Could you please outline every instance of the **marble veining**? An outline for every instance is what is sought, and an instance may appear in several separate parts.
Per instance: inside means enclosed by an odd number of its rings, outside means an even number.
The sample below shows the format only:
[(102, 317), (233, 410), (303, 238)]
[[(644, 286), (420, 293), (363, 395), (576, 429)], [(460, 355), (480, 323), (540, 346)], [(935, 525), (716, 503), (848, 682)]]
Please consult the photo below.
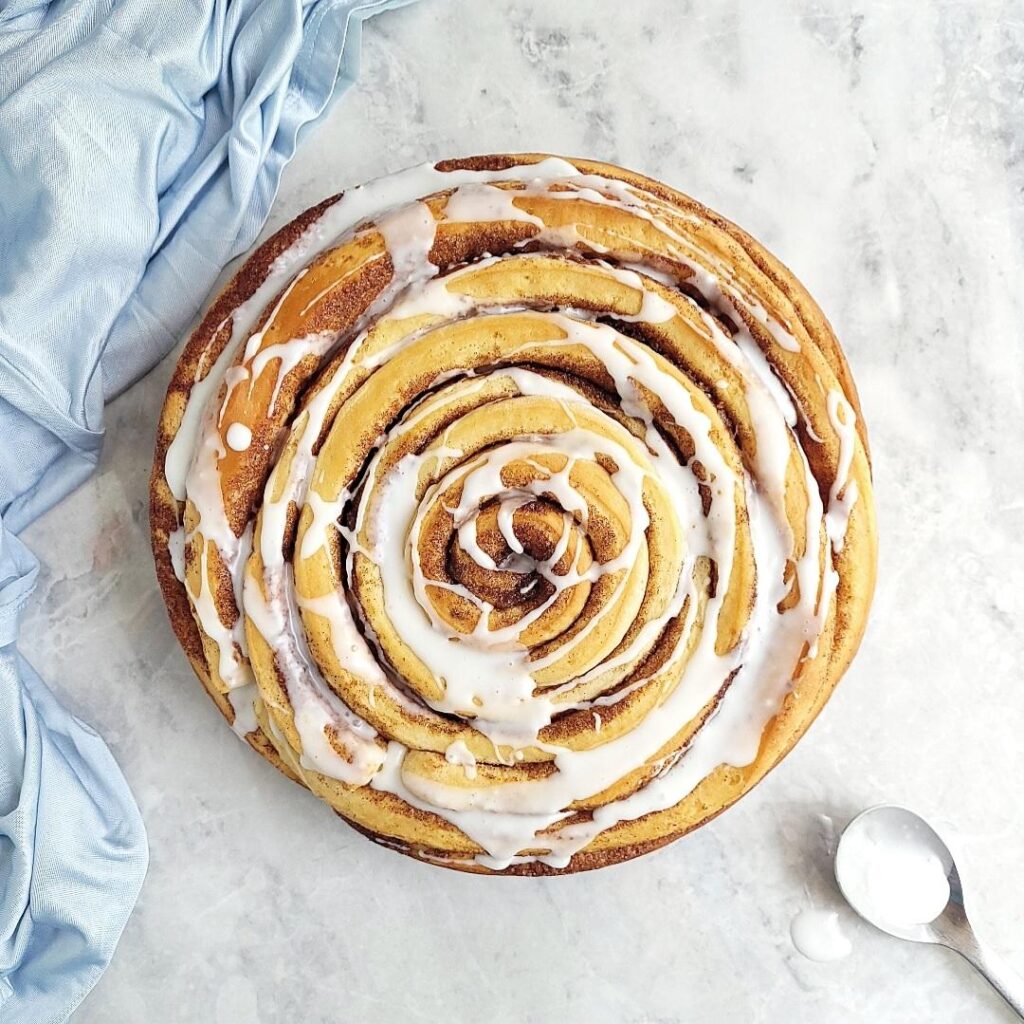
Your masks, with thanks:
[[(167, 361), (108, 408), (108, 440), (98, 474), (24, 535), (45, 564), (24, 628), (24, 648), (70, 707), (107, 737), (141, 804), (153, 846), (150, 875), (110, 970), (74, 1017), (75, 1022), (453, 1021), (678, 1024), (684, 1022), (1010, 1021), (1009, 1011), (951, 953), (902, 945), (863, 926), (839, 906), (828, 859), (837, 829), (863, 805), (895, 799), (956, 827), (975, 918), (986, 936), (1024, 972), (1024, 889), (1015, 883), (1024, 852), (1017, 780), (1023, 777), (1024, 509), (1020, 439), (1024, 431), (1024, 13), (1016, 2), (781, 2), (777, 4), (514, 0), (426, 2), (367, 24), (361, 81), (306, 140), (284, 178), (268, 232), (328, 192), (419, 160), (480, 151), (542, 149), (621, 162), (683, 188), (744, 225), (796, 271), (825, 309), (851, 357), (871, 430), (881, 537), (880, 586), (862, 654), (807, 738), (765, 784), (710, 826), (656, 855), (593, 875), (546, 880), (475, 879), (434, 870), (372, 846), (239, 744), (201, 691), (171, 635), (153, 576), (146, 533), (147, 481), (156, 416), (173, 362)], [(837, 908), (854, 953), (830, 965), (803, 960), (788, 939), (791, 917), (809, 906)]]

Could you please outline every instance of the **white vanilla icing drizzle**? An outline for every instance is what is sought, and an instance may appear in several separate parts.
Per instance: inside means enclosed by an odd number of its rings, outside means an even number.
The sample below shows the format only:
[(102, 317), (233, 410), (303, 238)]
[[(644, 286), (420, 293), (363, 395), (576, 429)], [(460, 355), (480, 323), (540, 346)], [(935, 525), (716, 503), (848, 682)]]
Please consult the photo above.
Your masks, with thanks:
[(856, 416), (850, 404), (838, 391), (831, 391), (827, 397), (827, 410), (830, 421), (840, 440), (840, 449), (838, 470), (830, 489), (829, 507), (825, 517), (826, 531), (835, 552), (840, 553), (843, 547), (849, 517), (858, 494), (856, 481), (848, 481), (856, 440)]
[(636, 270), (615, 266), (599, 260), (597, 264), (615, 279), (641, 293), (642, 297), (641, 307), (638, 313), (633, 315), (618, 314), (617, 319), (628, 322), (639, 322), (656, 325), (668, 322), (678, 315), (678, 311), (674, 304), (656, 292), (647, 288), (640, 274)]
[[(261, 581), (246, 575), (238, 603), (273, 651), (301, 745), (300, 767), (353, 784), (367, 784), (451, 822), (484, 850), (476, 862), (494, 870), (535, 858), (559, 868), (603, 830), (678, 803), (719, 766), (752, 763), (766, 723), (780, 708), (809, 638), (820, 634), (839, 580), (831, 560), (840, 550), (858, 490), (849, 477), (856, 440), (853, 408), (837, 390), (828, 395), (828, 414), (842, 448), (827, 507), (793, 431), (799, 419), (794, 399), (745, 325), (750, 318), (785, 352), (799, 352), (799, 342), (762, 305), (740, 289), (720, 261), (657, 219), (628, 184), (578, 173), (571, 164), (554, 158), (497, 172), (440, 172), (423, 166), (343, 194), (276, 262), (255, 295), (232, 314), (232, 337), (208, 375), (195, 384), (164, 470), (174, 496), (195, 503), (202, 533), (241, 587), (247, 547), (227, 526), (216, 466), (223, 453), (215, 399), (219, 384), (262, 311), (310, 260), (385, 208), (376, 223), (394, 268), (392, 282), (366, 313), (331, 378), (305, 404), (290, 441), (296, 446), (283, 483), (273, 473), (264, 492), (260, 528)], [(624, 412), (646, 425), (642, 444), (608, 416), (600, 432), (579, 428), (521, 439), (469, 457), (442, 440), (381, 470), (386, 445), (445, 401), (446, 380), (456, 398), (486, 378), (439, 373), (436, 393), (412, 408), (380, 439), (358, 499), (354, 530), (342, 530), (338, 523), (354, 495), (345, 490), (329, 502), (310, 486), (314, 444), (329, 424), (334, 396), (354, 372), (371, 372), (438, 325), (471, 313), (501, 317), (451, 288), (461, 271), (439, 278), (429, 258), (437, 226), (427, 206), (410, 198), (453, 188), (443, 211), (447, 221), (525, 221), (540, 229), (531, 239), (556, 248), (581, 241), (574, 225), (553, 231), (514, 201), (535, 194), (618, 206), (652, 222), (676, 245), (675, 257), (712, 309), (735, 314), (736, 334), (728, 338), (714, 317), (696, 308), (712, 343), (741, 377), (756, 441), (756, 485), (731, 471), (685, 385), (663, 370), (649, 348), (584, 315), (530, 313), (555, 325), (605, 365)], [(609, 607), (613, 607), (649, 528), (643, 488), (652, 480), (667, 491), (686, 540), (675, 595), (618, 655), (594, 668), (595, 673), (636, 663), (684, 608), (683, 638), (693, 630), (698, 600), (693, 571), (698, 557), (714, 562), (720, 581), (731, 577), (739, 489), (745, 496), (758, 583), (744, 639), (724, 656), (714, 649), (724, 587), (709, 598), (696, 646), (686, 657), (682, 680), (630, 730), (586, 751), (544, 744), (538, 735), (559, 711), (614, 704), (650, 680), (636, 678), (620, 691), (573, 704), (558, 701), (588, 673), (561, 687), (537, 691), (532, 674), (565, 656), (601, 623), (600, 615), (546, 658), (532, 658), (518, 638), (570, 586), (620, 573)], [(340, 667), (396, 701), (411, 715), (470, 715), (472, 727), (519, 759), (529, 745), (551, 754), (557, 771), (526, 781), (476, 787), (477, 761), (462, 740), (448, 745), (444, 759), (465, 769), (461, 786), (404, 770), (407, 748), (392, 739), (384, 751), (375, 730), (347, 707), (324, 678), (307, 648), (299, 612), (325, 618)], [(372, 558), (380, 570), (386, 610), (405, 643), (444, 686), (443, 696), (425, 707), (392, 680), (366, 623), (356, 619), (343, 590), (311, 599), (297, 595), (282, 549), (291, 502), (312, 515), (295, 557), (311, 557), (337, 528), (349, 544), (343, 570), (350, 581), (356, 554)], [(490, 606), (465, 587), (425, 578), (415, 553), (425, 510), (457, 479), (463, 495), (452, 512), (460, 546), (481, 568), (499, 569), (477, 542), (478, 509), (496, 499), (499, 530), (513, 554), (500, 569), (536, 573), (551, 585), (551, 594), (510, 628), (489, 630)], [(574, 523), (586, 526), (587, 503), (572, 484), (572, 466), (602, 456), (615, 462), (614, 484), (629, 506), (629, 536), (620, 554), (604, 563), (555, 573)], [(665, 760), (656, 776), (634, 793), (594, 809), (591, 819), (556, 828), (569, 807), (649, 763), (680, 729), (710, 707), (712, 713), (685, 748)], [(799, 600), (782, 612), (792, 537), (785, 513), (786, 474), (794, 450), (807, 487), (807, 538), (815, 538), (823, 521), (831, 543), (823, 556), (810, 540), (795, 566)], [(192, 599), (200, 624), (220, 648), (220, 676), (229, 687), (248, 683), (244, 639), (222, 625), (208, 590), (205, 546), (201, 556), (201, 592)], [(561, 537), (547, 560), (527, 559), (515, 529), (515, 512), (540, 495), (552, 496), (564, 512)], [(640, 294), (640, 310), (619, 320), (663, 325), (679, 313), (675, 305), (646, 284), (646, 277), (674, 287), (676, 278), (636, 261), (599, 267)], [(711, 502), (705, 514), (696, 479), (664, 440), (637, 384), (657, 395), (672, 419), (692, 437)], [(310, 351), (324, 356), (341, 340), (334, 335), (283, 342), (260, 351), (252, 334), (247, 347), (255, 380), (272, 358), (280, 359), (274, 403), (285, 375)], [(520, 395), (556, 399), (572, 419), (574, 406), (595, 412), (572, 387), (530, 370), (502, 366), (488, 373), (510, 378)], [(430, 315), (432, 323), (388, 349), (363, 357), (364, 326), (383, 311), (392, 319)], [(434, 612), (429, 587), (452, 589), (479, 609), (478, 627), (469, 635), (454, 631)], [(567, 456), (563, 470), (544, 469), (530, 486), (511, 490), (502, 484), (501, 467), (547, 454)], [(417, 497), (421, 469), (438, 461), (448, 470)], [(521, 190), (494, 187), (499, 181), (524, 181)], [(364, 527), (371, 544), (365, 549), (357, 540)], [(181, 464), (195, 452), (190, 472)]]
[[(382, 764), (384, 755), (381, 746), (375, 743), (376, 731), (351, 711), (324, 682), (309, 652), (296, 607), (290, 565), (285, 564), (273, 580), (282, 585), (283, 595), (272, 595), (278, 599), (265, 600), (259, 586), (247, 579), (243, 597), (245, 611), (275, 654), (275, 662), (284, 679), (295, 728), (302, 740), (300, 765), (351, 785), (365, 785)], [(362, 667), (371, 672), (380, 672), (375, 661), (367, 657)], [(341, 745), (348, 756), (338, 751)], [(279, 614), (283, 603), (284, 614)]]
[(257, 730), (258, 726), (254, 703), (258, 696), (257, 688), (255, 683), (251, 683), (229, 691), (227, 697), (234, 713), (234, 719), (232, 723), (232, 729), (241, 739), (248, 734)]
[(213, 365), (202, 379), (195, 380), (191, 387), (187, 404), (177, 431), (167, 450), (164, 467), (165, 478), (174, 497), (179, 501), (184, 501), (186, 496), (186, 480), (193, 457), (204, 413), (208, 404), (215, 398), (226, 373), (236, 353), (230, 342), (222, 351)]
[(181, 582), (185, 582), (185, 558), (184, 554), (185, 540), (185, 530), (181, 525), (168, 535), (168, 547), (172, 568), (177, 579)]
[(474, 780), (477, 774), (477, 760), (463, 740), (457, 740), (447, 747), (445, 753), (445, 759), (450, 764), (462, 766), (467, 779)]
[(330, 351), (337, 339), (336, 332), (321, 332), (321, 333), (274, 344), (261, 349), (252, 358), (248, 378), (252, 383), (258, 379), (272, 360), (280, 360), (268, 409), (270, 413), (274, 411), (283, 381), (290, 372), (306, 357), (311, 355), (319, 357)]

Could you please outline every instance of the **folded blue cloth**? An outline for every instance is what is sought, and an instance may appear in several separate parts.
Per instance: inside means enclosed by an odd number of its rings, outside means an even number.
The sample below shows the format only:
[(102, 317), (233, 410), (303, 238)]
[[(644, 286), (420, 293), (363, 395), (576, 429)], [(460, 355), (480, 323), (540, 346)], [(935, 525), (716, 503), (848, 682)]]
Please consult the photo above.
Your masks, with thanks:
[(199, 0), (185, 5), (154, 0), (0, 0), (0, 1019), (7, 1024), (44, 1024), (64, 1020), (107, 966), (148, 866), (145, 831), (130, 791), (107, 748), (93, 731), (62, 709), (15, 647), (18, 614), (34, 584), (38, 563), (15, 534), (88, 476), (99, 458), (103, 404), (143, 374), (176, 344), (224, 264), (251, 245), (265, 221), (284, 165), (293, 154), (299, 134), (356, 75), (361, 20), (407, 0)]

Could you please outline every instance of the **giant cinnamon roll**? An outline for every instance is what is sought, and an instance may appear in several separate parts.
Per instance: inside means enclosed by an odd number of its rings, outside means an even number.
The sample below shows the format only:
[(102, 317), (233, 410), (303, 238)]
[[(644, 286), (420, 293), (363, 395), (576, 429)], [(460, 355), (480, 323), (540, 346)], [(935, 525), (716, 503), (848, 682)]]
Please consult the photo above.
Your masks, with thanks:
[(480, 872), (543, 874), (595, 868), (651, 851), (707, 821), (752, 787), (801, 737), (847, 667), (861, 638), (873, 588), (876, 541), (867, 440), (851, 375), (830, 327), (800, 283), (750, 236), (693, 200), (648, 178), (605, 164), (532, 155), (478, 157), (416, 168), (338, 195), (307, 212), (257, 249), (209, 311), (181, 354), (162, 413), (151, 487), (152, 547), (173, 626), (198, 675), (237, 733), (375, 841), (434, 864)]

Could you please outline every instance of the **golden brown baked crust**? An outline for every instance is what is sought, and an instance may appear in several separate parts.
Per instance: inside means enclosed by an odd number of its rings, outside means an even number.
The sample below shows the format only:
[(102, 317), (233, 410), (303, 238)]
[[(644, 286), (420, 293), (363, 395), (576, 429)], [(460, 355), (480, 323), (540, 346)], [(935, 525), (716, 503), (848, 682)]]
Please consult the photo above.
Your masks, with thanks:
[[(490, 185), (512, 193), (516, 219), (446, 218), (451, 187), (424, 201), (433, 221), (428, 260), (480, 308), (510, 309), (500, 326), (474, 315), (395, 324), (385, 308), (364, 324), (365, 314), (399, 276), (387, 238), (372, 222), (311, 260), (301, 275), (271, 297), (244, 340), (261, 331), (258, 347), (233, 361), (251, 373), (247, 388), (220, 387), (221, 425), (245, 423), (253, 440), (239, 453), (223, 440), (219, 470), (227, 524), (237, 538), (255, 520), (256, 544), (245, 570), (267, 600), (259, 511), (268, 479), (294, 452), (296, 424), (343, 358), (354, 333), (366, 327), (371, 348), (429, 330), (435, 348), (408, 371), (387, 359), (378, 372), (384, 383), (371, 402), (340, 400), (316, 447), (320, 480), (355, 481), (378, 447), (375, 432), (394, 423), (414, 395), (438, 390), (437, 373), (449, 348), (482, 375), (506, 349), (531, 352), (527, 365), (572, 386), (604, 419), (630, 428), (629, 417), (614, 407), (607, 378), (553, 326), (544, 355), (528, 347), (551, 325), (545, 311), (563, 308), (606, 323), (654, 353), (659, 373), (675, 374), (714, 427), (726, 461), (741, 476), (752, 476), (759, 440), (746, 401), (718, 384), (733, 373), (727, 362), (700, 348), (709, 329), (705, 309), (729, 338), (744, 330), (758, 344), (799, 411), (786, 472), (786, 502), (796, 555), (814, 550), (820, 539), (808, 536), (801, 522), (809, 500), (796, 477), (803, 457), (825, 507), (857, 486), (841, 543), (828, 553), (838, 579), (813, 654), (795, 665), (793, 688), (764, 727), (757, 756), (745, 768), (721, 764), (675, 804), (603, 828), (563, 866), (534, 859), (502, 865), (481, 856), (481, 847), (445, 817), (413, 806), (393, 793), (333, 778), (302, 762), (303, 743), (275, 647), (250, 616), (243, 619), (249, 652), (244, 667), (258, 682), (257, 723), (246, 740), (279, 769), (308, 786), (362, 832), (393, 849), (459, 870), (512, 874), (548, 874), (597, 868), (655, 850), (720, 813), (776, 765), (813, 721), (851, 660), (863, 635), (875, 574), (875, 532), (867, 436), (849, 366), (827, 321), (805, 289), (784, 266), (741, 229), (679, 192), (622, 168), (573, 158), (578, 173), (629, 186), (663, 221), (713, 255), (799, 347), (791, 352), (754, 316), (710, 300), (651, 219), (626, 205), (551, 195), (566, 188), (556, 182), (532, 191), (519, 178)], [(256, 250), (213, 304), (182, 352), (161, 415), (151, 482), (151, 534), (157, 573), (173, 628), (198, 676), (226, 718), (234, 722), (219, 644), (196, 620), (196, 603), (204, 588), (226, 627), (240, 621), (237, 593), (195, 506), (174, 498), (164, 467), (191, 392), (231, 341), (235, 311), (257, 294), (279, 260), (341, 197), (336, 195), (303, 214)], [(334, 653), (330, 625), (303, 607), (302, 619), (314, 659), (334, 692), (374, 728), (383, 759), (386, 740), (399, 738), (409, 750), (408, 773), (453, 788), (536, 780), (555, 771), (549, 746), (581, 751), (614, 741), (663, 704), (678, 682), (670, 637), (663, 640), (666, 669), (646, 667), (654, 681), (613, 702), (560, 713), (539, 735), (540, 745), (521, 747), (522, 763), (503, 763), (507, 751), (455, 714), (420, 717), (356, 684)], [(388, 656), (389, 671), (408, 657), (407, 684), (417, 701), (443, 701), (445, 687), (416, 669), (399, 629), (391, 636), (377, 567), (356, 555), (352, 580), (341, 580), (342, 543), (332, 531), (319, 559), (291, 550), (317, 525), (308, 507), (290, 509), (283, 542), (300, 597), (311, 599), (351, 582), (355, 602)], [(507, 575), (483, 568), (451, 544), (452, 526), (442, 503), (424, 519), (420, 561), (437, 563), (427, 576), (463, 587), (514, 622), (535, 607), (509, 593)], [(725, 590), (725, 612), (716, 621), (718, 654), (738, 650), (758, 592), (753, 552), (744, 549), (746, 499), (737, 493), (737, 539), (729, 578), (722, 582), (706, 564), (696, 586), (705, 604)], [(644, 788), (708, 721), (728, 691), (731, 679), (651, 757), (610, 788), (571, 803), (567, 822), (587, 822), (596, 808)], [(647, 544), (633, 613), (642, 621), (647, 604), (666, 606), (674, 585), (664, 545), (674, 543), (669, 499), (644, 492), (658, 544)], [(606, 270), (633, 252), (655, 278), (644, 276), (644, 292), (676, 308), (671, 322), (646, 321), (631, 307), (637, 288)], [(551, 552), (560, 520), (548, 501), (518, 511), (516, 534), (536, 560)], [(542, 430), (559, 414), (545, 398), (513, 393), (500, 380), (489, 400), (502, 402), (502, 418), (521, 415), (523, 431)], [(342, 338), (340, 350), (312, 351), (284, 372), (284, 362), (253, 363), (267, 347), (326, 332)], [(593, 600), (580, 586), (563, 590), (542, 643), (564, 644), (576, 615)], [(439, 172), (502, 171), (547, 160), (543, 153), (476, 157), (435, 164)], [(433, 610), (461, 633), (474, 629), (460, 594), (435, 586), (428, 590)], [(626, 541), (579, 529), (573, 544), (593, 561), (613, 560)], [(586, 484), (594, 509), (613, 509), (617, 500), (599, 466)], [(839, 394), (855, 418), (856, 434), (846, 443), (828, 403)], [(188, 538), (181, 581), (169, 554), (169, 538), (184, 527)], [(631, 569), (595, 581), (624, 605)], [(454, 743), (466, 746), (481, 777), (473, 778), (444, 754)], [(576, 244), (553, 249), (541, 232), (563, 230), (572, 220)], [(497, 526), (487, 520), (477, 534), (505, 557)], [(495, 444), (509, 441), (484, 410), (473, 429), (494, 430)], [(684, 461), (694, 441), (681, 426), (672, 438)], [(627, 688), (632, 677), (623, 676), (585, 699)], [(625, 634), (594, 655), (599, 660), (626, 644)], [(327, 739), (354, 762), (343, 736)], [(661, 408), (658, 429), (673, 434), (665, 408)], [(650, 666), (660, 657), (657, 643), (643, 654)], [(366, 378), (355, 375), (348, 398)]]

